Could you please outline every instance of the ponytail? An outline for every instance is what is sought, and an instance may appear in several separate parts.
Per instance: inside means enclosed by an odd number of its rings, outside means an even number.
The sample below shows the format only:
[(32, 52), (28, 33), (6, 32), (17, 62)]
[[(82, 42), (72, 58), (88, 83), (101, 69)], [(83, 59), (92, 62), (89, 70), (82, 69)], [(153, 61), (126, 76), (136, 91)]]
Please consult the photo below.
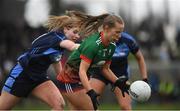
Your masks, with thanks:
[(108, 14), (103, 14), (98, 16), (94, 16), (88, 15), (84, 13), (77, 11), (67, 11), (66, 13), (68, 16), (76, 18), (80, 21), (81, 21), (80, 30), (80, 36), (84, 38), (95, 32), (97, 32), (100, 26), (102, 26), (104, 19), (108, 16), (110, 15)]

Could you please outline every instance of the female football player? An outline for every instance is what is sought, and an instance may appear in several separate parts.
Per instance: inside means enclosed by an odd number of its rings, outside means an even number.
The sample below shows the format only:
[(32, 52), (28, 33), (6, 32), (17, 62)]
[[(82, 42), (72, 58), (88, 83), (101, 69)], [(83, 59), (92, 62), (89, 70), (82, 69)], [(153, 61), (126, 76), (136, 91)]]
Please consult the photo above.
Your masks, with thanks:
[(57, 110), (62, 110), (65, 103), (63, 98), (58, 89), (54, 84), (48, 77), (47, 75), (47, 71), (48, 67), (52, 64), (53, 65), (56, 72), (58, 74), (60, 70), (60, 66), (59, 61), (63, 52), (64, 49), (71, 50), (71, 51), (80, 45), (74, 43), (74, 40), (75, 41), (80, 37), (78, 33), (80, 24), (79, 20), (73, 18), (68, 16), (53, 16), (51, 17), (50, 17), (46, 25), (49, 30), (49, 32), (42, 35), (33, 41), (31, 47), (23, 54), (17, 59), (17, 63), (12, 69), (8, 76), (6, 81), (3, 87), (2, 92), (0, 98), (0, 110), (5, 110), (12, 109), (18, 102), (22, 97), (26, 97), (30, 94), (31, 94), (48, 104), (52, 109)]
[[(84, 14), (80, 13), (77, 14), (74, 14), (74, 15), (83, 19), (88, 18), (86, 21), (84, 21), (84, 26), (88, 26), (88, 28), (84, 30), (82, 28), (82, 35), (84, 35), (90, 32), (96, 31), (96, 32), (88, 36), (81, 44), (78, 49), (73, 52), (68, 59), (63, 69), (59, 75), (57, 77), (58, 81), (59, 79), (58, 86), (64, 97), (68, 100), (73, 110), (87, 110), (97, 109), (98, 102), (97, 99), (98, 94), (96, 93), (90, 84), (88, 79), (90, 75), (97, 72), (94, 72), (94, 68), (98, 68), (96, 67), (102, 68), (102, 74), (116, 86), (117, 86), (125, 92), (127, 92), (127, 86), (129, 86), (124, 83), (127, 81), (126, 80), (118, 79), (110, 69), (109, 66), (110, 68), (111, 59), (116, 47), (114, 42), (118, 41), (119, 37), (119, 34), (123, 31), (124, 27), (124, 23), (122, 19), (119, 17), (115, 15), (105, 14), (97, 16), (88, 16), (88, 17)], [(103, 30), (100, 33), (96, 30), (102, 25)], [(124, 84), (126, 85), (120, 85)]]

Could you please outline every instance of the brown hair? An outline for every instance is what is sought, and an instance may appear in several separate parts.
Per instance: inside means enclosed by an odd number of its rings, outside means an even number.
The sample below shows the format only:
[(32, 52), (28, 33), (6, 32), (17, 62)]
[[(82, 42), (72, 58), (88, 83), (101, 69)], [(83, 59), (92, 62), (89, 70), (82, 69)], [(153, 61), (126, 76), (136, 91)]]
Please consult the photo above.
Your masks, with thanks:
[(110, 15), (106, 17), (103, 22), (103, 27), (107, 25), (110, 29), (111, 28), (114, 27), (116, 22), (121, 23), (119, 24), (124, 24), (124, 23), (123, 19), (119, 16), (115, 15)]
[(98, 31), (99, 27), (102, 26), (104, 27), (106, 25), (110, 27), (110, 28), (115, 26), (116, 21), (117, 22), (123, 24), (124, 24), (124, 22), (122, 18), (118, 16), (109, 14), (107, 13), (96, 16), (87, 15), (87, 14), (77, 11), (67, 11), (66, 14), (71, 17), (75, 18), (81, 21), (80, 30), (80, 35), (84, 37), (86, 37), (91, 34)]
[(97, 16), (93, 16), (77, 11), (68, 11), (66, 12), (68, 16), (76, 18), (80, 20), (81, 21), (80, 25), (81, 23), (80, 30), (80, 36), (83, 37), (83, 38), (88, 36), (93, 33), (98, 31), (98, 28), (102, 25), (104, 18), (108, 16), (110, 14), (104, 14)]

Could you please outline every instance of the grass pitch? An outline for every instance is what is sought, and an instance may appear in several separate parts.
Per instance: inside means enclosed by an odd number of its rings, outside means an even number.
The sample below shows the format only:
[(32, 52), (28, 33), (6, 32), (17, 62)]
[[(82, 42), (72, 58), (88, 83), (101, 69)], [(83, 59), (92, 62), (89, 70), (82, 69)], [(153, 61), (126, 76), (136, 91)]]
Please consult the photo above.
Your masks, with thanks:
[[(144, 110), (142, 111), (149, 110), (172, 110), (170, 111), (175, 110), (180, 110), (180, 106), (179, 102), (174, 102), (172, 103), (137, 103), (133, 104), (133, 109), (134, 111), (137, 110)], [(13, 110), (50, 110), (50, 108), (45, 104), (40, 101), (35, 99), (36, 100), (32, 100), (26, 99), (27, 100), (22, 100), (15, 108), (14, 106)], [(117, 105), (119, 104), (100, 104), (99, 109), (100, 110), (120, 110), (119, 106)], [(68, 107), (66, 107), (65, 110), (68, 110)]]

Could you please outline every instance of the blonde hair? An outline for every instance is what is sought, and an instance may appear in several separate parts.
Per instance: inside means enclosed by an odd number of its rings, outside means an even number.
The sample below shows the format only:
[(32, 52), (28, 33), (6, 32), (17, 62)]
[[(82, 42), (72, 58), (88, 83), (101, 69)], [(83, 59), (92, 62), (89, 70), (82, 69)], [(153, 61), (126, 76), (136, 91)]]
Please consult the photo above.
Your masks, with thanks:
[(63, 31), (63, 28), (66, 27), (73, 28), (71, 27), (76, 27), (80, 28), (80, 30), (79, 35), (83, 38), (84, 38), (95, 32), (98, 32), (98, 29), (102, 26), (108, 25), (110, 27), (114, 27), (115, 23), (116, 22), (120, 22), (118, 23), (124, 24), (124, 22), (122, 18), (118, 16), (109, 14), (107, 13), (96, 16), (92, 16), (79, 11), (66, 11), (66, 15), (60, 16), (50, 16), (46, 24), (45, 23), (45, 27), (47, 27), (49, 31)]
[(47, 22), (44, 26), (47, 28), (48, 28), (49, 31), (63, 31), (63, 28), (66, 27), (72, 28), (73, 27), (77, 27), (79, 25), (79, 21), (77, 19), (64, 15), (62, 16), (50, 16)]

